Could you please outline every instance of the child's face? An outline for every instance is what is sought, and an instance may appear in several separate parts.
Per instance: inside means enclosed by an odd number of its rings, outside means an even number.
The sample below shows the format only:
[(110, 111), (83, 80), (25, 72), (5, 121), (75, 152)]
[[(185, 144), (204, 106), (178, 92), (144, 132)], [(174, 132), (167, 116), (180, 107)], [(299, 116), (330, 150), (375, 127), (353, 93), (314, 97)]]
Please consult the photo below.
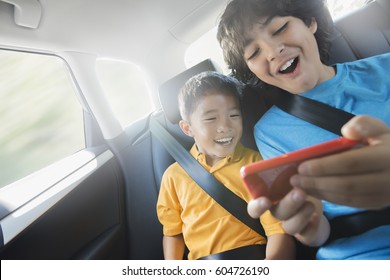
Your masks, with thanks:
[(189, 122), (181, 121), (180, 126), (186, 134), (194, 138), (199, 151), (205, 155), (207, 163), (211, 166), (221, 159), (233, 153), (234, 150), (242, 135), (242, 118), (239, 106), (233, 96), (229, 95), (224, 95), (216, 92), (203, 97), (199, 102), (196, 109), (191, 116)]
[(314, 34), (317, 29), (317, 23), (313, 20), (309, 27), (301, 19), (294, 17), (274, 17), (269, 21), (265, 20), (260, 24), (255, 24), (248, 33), (248, 42), (244, 50), (244, 58), (250, 70), (261, 80), (266, 83), (283, 89), (295, 94), (306, 92), (322, 82), (332, 77), (334, 73), (331, 67), (323, 65), (320, 59), (317, 43)]

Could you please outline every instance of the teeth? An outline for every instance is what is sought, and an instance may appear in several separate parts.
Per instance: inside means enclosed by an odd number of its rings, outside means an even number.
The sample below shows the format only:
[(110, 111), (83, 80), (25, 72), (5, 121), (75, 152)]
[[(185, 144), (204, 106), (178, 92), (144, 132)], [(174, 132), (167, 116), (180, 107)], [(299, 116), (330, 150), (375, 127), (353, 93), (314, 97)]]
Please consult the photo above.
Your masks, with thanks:
[(218, 143), (226, 143), (231, 142), (233, 138), (231, 137), (227, 138), (224, 138), (216, 140), (214, 140)]
[(294, 60), (295, 59), (292, 59), (288, 61), (280, 68), (280, 71), (284, 71), (293, 64)]

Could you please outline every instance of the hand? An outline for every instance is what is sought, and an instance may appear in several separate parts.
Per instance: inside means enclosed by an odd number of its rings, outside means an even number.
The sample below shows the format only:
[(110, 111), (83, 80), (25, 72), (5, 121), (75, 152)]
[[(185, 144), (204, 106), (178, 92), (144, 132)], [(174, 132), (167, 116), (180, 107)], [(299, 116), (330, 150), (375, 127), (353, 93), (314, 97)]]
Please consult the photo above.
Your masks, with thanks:
[(316, 159), (306, 161), (298, 167), (298, 175), (294, 175), (290, 181), (294, 187), (301, 188), (308, 194), (318, 198), (339, 204), (355, 207), (371, 209), (380, 209), (390, 205), (390, 128), (385, 124), (377, 119), (366, 116), (356, 116), (342, 128), (342, 134), (347, 138), (363, 141), (367, 146), (338, 154)]
[(311, 197), (308, 197), (304, 191), (295, 188), (291, 191), (275, 205), (266, 197), (262, 197), (252, 200), (248, 203), (248, 212), (251, 217), (257, 218), (267, 210), (270, 210), (274, 217), (282, 221), (282, 226), (287, 233), (295, 237), (304, 244), (311, 246), (318, 246), (323, 244), (329, 236), (329, 224), (325, 217), (322, 214), (322, 202)]

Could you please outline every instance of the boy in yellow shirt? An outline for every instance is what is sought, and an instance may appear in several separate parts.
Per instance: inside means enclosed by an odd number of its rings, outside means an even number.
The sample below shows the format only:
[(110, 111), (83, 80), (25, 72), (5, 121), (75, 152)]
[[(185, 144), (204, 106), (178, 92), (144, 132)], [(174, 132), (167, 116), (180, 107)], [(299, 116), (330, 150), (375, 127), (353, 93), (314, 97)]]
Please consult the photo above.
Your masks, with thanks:
[[(268, 211), (260, 217), (261, 222), (267, 236), (262, 236), (241, 222), (216, 202), (196, 184), (178, 163), (174, 163), (165, 172), (163, 176), (157, 206), (158, 217), (163, 226), (163, 247), (165, 259), (183, 259), (186, 245), (189, 251), (188, 259), (217, 259), (232, 258), (223, 253), (244, 250), (257, 250), (256, 258), (263, 259), (290, 259), (295, 257), (295, 246), (293, 238), (285, 233), (279, 221), (273, 218)], [(239, 83), (233, 78), (214, 72), (205, 72), (195, 76), (188, 81), (182, 89), (179, 95), (179, 106), (182, 119), (179, 124), (183, 132), (187, 135), (194, 138), (195, 143), (190, 152), (195, 159), (229, 189), (247, 202), (251, 199), (241, 180), (239, 171), (242, 166), (255, 161), (262, 160), (260, 154), (256, 151), (244, 147), (240, 142), (242, 134), (242, 119), (239, 95)], [(247, 255), (246, 259), (255, 257)]]

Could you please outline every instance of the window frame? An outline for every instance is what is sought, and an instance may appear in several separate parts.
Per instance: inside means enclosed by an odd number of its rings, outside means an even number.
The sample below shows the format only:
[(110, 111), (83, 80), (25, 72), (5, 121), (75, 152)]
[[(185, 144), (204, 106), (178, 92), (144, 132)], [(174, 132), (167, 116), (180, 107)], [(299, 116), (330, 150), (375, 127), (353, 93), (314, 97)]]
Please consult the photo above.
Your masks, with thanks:
[(80, 107), (80, 113), (82, 124), (80, 125), (82, 129), (83, 144), (80, 149), (53, 159), (49, 163), (37, 168), (36, 170), (28, 173), (25, 176), (15, 179), (3, 186), (0, 186), (0, 190), (8, 186), (13, 185), (17, 182), (33, 176), (37, 173), (44, 172), (45, 169), (49, 168), (57, 163), (67, 159), (82, 152), (87, 149), (105, 144), (104, 138), (98, 124), (97, 124), (96, 120), (91, 112), (78, 84), (73, 72), (67, 60), (63, 57), (55, 53), (35, 50), (28, 50), (20, 48), (12, 48), (0, 45), (0, 51), (16, 52), (26, 54), (48, 56), (60, 59), (64, 66), (65, 71), (67, 72), (63, 74), (68, 76), (70, 83), (70, 85), (73, 89), (74, 96)]

